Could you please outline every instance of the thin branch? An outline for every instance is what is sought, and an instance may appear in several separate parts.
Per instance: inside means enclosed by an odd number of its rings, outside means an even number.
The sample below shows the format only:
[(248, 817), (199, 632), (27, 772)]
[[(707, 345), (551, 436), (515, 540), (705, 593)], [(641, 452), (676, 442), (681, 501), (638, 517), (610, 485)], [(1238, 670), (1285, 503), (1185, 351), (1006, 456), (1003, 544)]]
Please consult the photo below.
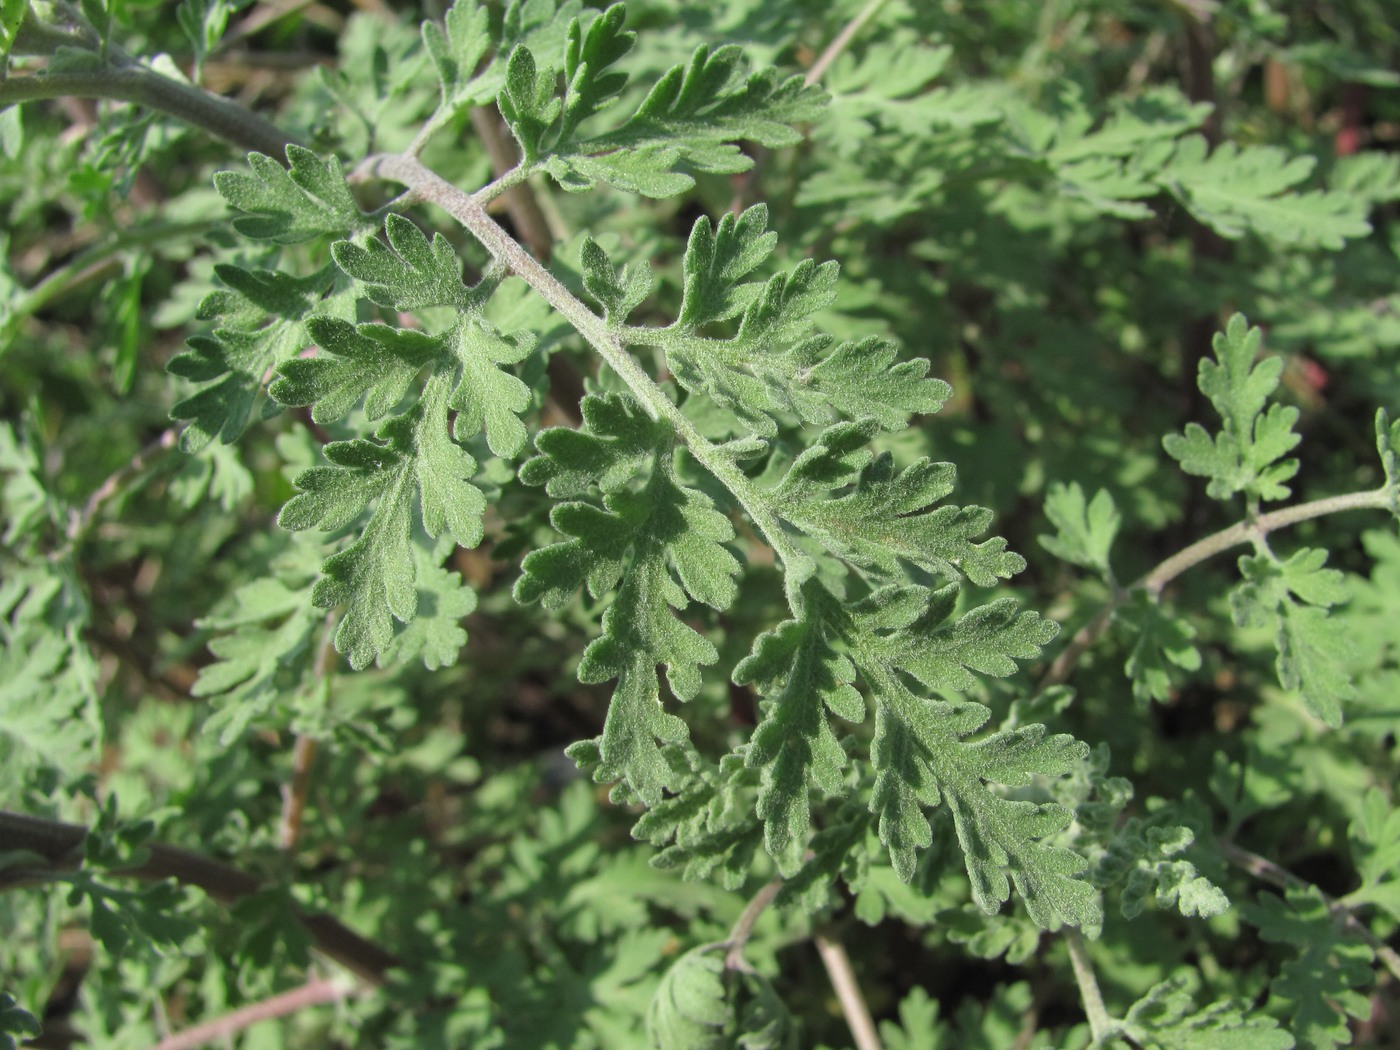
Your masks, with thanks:
[[(509, 186), (504, 192), (504, 204), (513, 224), (529, 250), (542, 262), (548, 263), (554, 247), (554, 239), (544, 215), (531, 189), (523, 181)], [(470, 111), (470, 120), (488, 155), (494, 175), (498, 179), (517, 168), (519, 160), (512, 142), (506, 133), (494, 108), (476, 107)]]
[(1070, 957), (1073, 971), (1093, 1039), (1096, 1044), (1108, 1035), (1115, 1024), (1106, 1009), (1099, 986), (1080, 931), (1072, 927), (1065, 927), (1063, 934)]
[(869, 0), (862, 10), (842, 29), (808, 70), (804, 79), (805, 84), (809, 86), (814, 85), (821, 80), (827, 70), (848, 46), (863, 26), (874, 17), (888, 0)]
[(1079, 630), (1042, 676), (1037, 687), (1038, 693), (1065, 681), (1084, 653), (1098, 641), (1111, 625), (1114, 613), (1138, 589), (1143, 589), (1155, 602), (1167, 584), (1186, 571), (1232, 548), (1256, 541), (1274, 531), (1329, 514), (1358, 509), (1390, 509), (1393, 497), (1387, 488), (1320, 499), (1264, 514), (1251, 521), (1240, 522), (1192, 544), (1160, 563), (1129, 587), (1116, 592), (1096, 615)]
[(1392, 503), (1388, 488), (1352, 493), (1313, 501), (1261, 515), (1252, 522), (1241, 522), (1193, 544), (1163, 562), (1142, 578), (1139, 584), (1154, 598), (1176, 576), (1202, 562), (1233, 547), (1261, 538), (1276, 530), (1329, 514), (1356, 509), (1388, 509)]
[[(311, 782), (311, 773), (318, 747), (316, 739), (305, 734), (297, 734), (293, 748), (291, 777), (283, 787), (278, 839), (280, 848), (288, 852), (294, 849), (300, 837), (307, 797)], [(331, 678), (334, 672), (338, 655), (333, 642), (339, 616), (332, 610), (324, 619), (322, 635), (313, 670), (313, 688), (323, 691), (323, 698), (328, 698)]]
[(316, 738), (299, 733), (295, 738), (292, 754), (292, 770), (289, 780), (282, 787), (282, 806), (278, 830), (279, 847), (286, 853), (294, 850), (300, 837), (307, 797), (311, 781), (311, 773), (317, 750)]
[(882, 1050), (882, 1045), (869, 1009), (861, 992), (847, 953), (840, 942), (818, 933), (813, 938), (855, 1042), (856, 1050)]
[(302, 986), (241, 1008), (214, 1020), (206, 1022), (165, 1038), (155, 1046), (154, 1050), (190, 1050), (220, 1040), (226, 1040), (257, 1023), (291, 1015), (307, 1008), (324, 1005), (342, 1000), (351, 992), (350, 987), (331, 979), (315, 977)]
[(1335, 919), (1341, 920), (1348, 930), (1365, 940), (1395, 979), (1400, 980), (1400, 954), (1390, 947), (1353, 914), (1345, 902), (1335, 899), (1313, 884), (1270, 860), (1226, 840), (1216, 840), (1216, 846), (1226, 860), (1253, 876), (1280, 888), (1309, 889), (1318, 893)]
[(69, 548), (81, 542), (93, 525), (103, 506), (121, 491), (128, 482), (143, 471), (156, 459), (176, 446), (178, 435), (177, 429), (169, 428), (161, 433), (156, 439), (138, 451), (129, 462), (115, 471), (92, 492), (81, 511), (73, 511), (66, 530)]
[(744, 949), (760, 916), (777, 896), (783, 884), (782, 879), (776, 878), (763, 886), (748, 903), (733, 927), (725, 943), (727, 950), (725, 958), (725, 968), (746, 971), (750, 968), (744, 958)]
[[(37, 858), (32, 863), (0, 869), (0, 890), (26, 885), (45, 884), (81, 868), (88, 828), (0, 810), (0, 840), (7, 850), (30, 852)], [(197, 887), (223, 904), (230, 904), (265, 889), (264, 881), (241, 869), (166, 843), (147, 843), (148, 857), (139, 865), (109, 872), (114, 875), (156, 882), (170, 877), (185, 885)], [(327, 914), (294, 911), (318, 951), (372, 985), (384, 985), (388, 971), (401, 964), (390, 952), (360, 936)]]
[(0, 83), (0, 107), (19, 102), (71, 97), (102, 98), (133, 103), (171, 115), (244, 149), (254, 150), (279, 159), (284, 155), (285, 146), (297, 141), (275, 125), (233, 101), (138, 66), (93, 71), (49, 73), (9, 78)]
[[(153, 222), (134, 229), (124, 230), (89, 247), (51, 271), (27, 291), (21, 292), (10, 306), (5, 324), (13, 326), (22, 318), (31, 316), (54, 300), (102, 274), (118, 261), (121, 254), (133, 248), (142, 248), (174, 241), (225, 225), (225, 221), (201, 219), (189, 222), (164, 223)], [(0, 354), (4, 354), (4, 347), (0, 345)]]

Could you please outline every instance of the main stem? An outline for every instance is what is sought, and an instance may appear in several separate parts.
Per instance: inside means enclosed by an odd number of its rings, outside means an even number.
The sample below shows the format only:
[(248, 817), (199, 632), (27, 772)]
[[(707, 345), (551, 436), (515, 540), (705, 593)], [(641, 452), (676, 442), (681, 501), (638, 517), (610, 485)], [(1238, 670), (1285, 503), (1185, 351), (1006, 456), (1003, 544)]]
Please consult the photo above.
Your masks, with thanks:
[(50, 73), (6, 78), (0, 85), (0, 108), (18, 102), (66, 97), (104, 98), (134, 103), (169, 114), (243, 148), (280, 158), (287, 144), (297, 141), (271, 123), (234, 102), (138, 66), (91, 71)]
[(483, 205), (421, 164), (415, 157), (399, 154), (372, 158), (361, 167), (408, 186), (419, 199), (438, 205), (460, 222), (495, 258), (523, 279), (573, 326), (614, 371), (653, 418), (667, 422), (678, 435), (692, 456), (730, 491), (789, 570), (806, 561), (806, 557), (788, 541), (781, 524), (762, 495), (725, 452), (705, 438), (661, 390), (630, 353), (614, 331), (575, 296), (489, 216)]

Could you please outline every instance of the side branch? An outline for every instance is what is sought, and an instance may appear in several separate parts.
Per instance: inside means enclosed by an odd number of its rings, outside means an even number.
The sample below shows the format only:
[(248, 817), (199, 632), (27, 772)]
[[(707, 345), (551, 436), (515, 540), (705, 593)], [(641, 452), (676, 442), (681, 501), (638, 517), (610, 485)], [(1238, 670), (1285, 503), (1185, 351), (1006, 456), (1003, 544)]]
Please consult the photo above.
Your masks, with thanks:
[[(35, 854), (38, 860), (0, 870), (0, 890), (54, 881), (82, 866), (84, 840), (89, 832), (84, 827), (0, 810), (0, 840), (7, 850)], [(184, 849), (162, 843), (148, 843), (149, 857), (141, 864), (111, 874), (155, 882), (169, 878), (200, 889), (223, 904), (231, 904), (265, 888), (264, 882), (248, 872)], [(296, 915), (317, 950), (374, 986), (384, 985), (389, 970), (401, 964), (390, 952), (360, 936), (329, 915), (296, 910)]]
[(234, 1011), (224, 1016), (190, 1028), (163, 1039), (153, 1050), (192, 1050), (210, 1043), (225, 1042), (238, 1033), (260, 1022), (284, 1017), (308, 1008), (333, 1003), (345, 998), (349, 990), (334, 980), (317, 977), (303, 985)]
[(1137, 585), (1143, 587), (1155, 599), (1169, 582), (1181, 573), (1218, 554), (1275, 530), (1337, 512), (1358, 509), (1385, 509), (1390, 506), (1388, 490), (1381, 489), (1326, 498), (1264, 514), (1251, 521), (1241, 522), (1194, 543), (1160, 564), (1141, 579)]
[(0, 82), (0, 108), (13, 103), (68, 97), (102, 98), (138, 104), (173, 116), (242, 148), (281, 158), (287, 144), (297, 141), (270, 122), (232, 101), (137, 66), (86, 72), (68, 72), (12, 77)]
[(1225, 551), (1282, 528), (1338, 512), (1361, 509), (1390, 509), (1391, 497), (1388, 489), (1383, 489), (1354, 493), (1317, 500), (1265, 514), (1251, 521), (1240, 522), (1192, 544), (1162, 562), (1130, 586), (1116, 593), (1094, 617), (1079, 630), (1042, 676), (1037, 692), (1066, 681), (1080, 658), (1110, 627), (1115, 611), (1140, 587), (1155, 601), (1167, 584), (1186, 571)]

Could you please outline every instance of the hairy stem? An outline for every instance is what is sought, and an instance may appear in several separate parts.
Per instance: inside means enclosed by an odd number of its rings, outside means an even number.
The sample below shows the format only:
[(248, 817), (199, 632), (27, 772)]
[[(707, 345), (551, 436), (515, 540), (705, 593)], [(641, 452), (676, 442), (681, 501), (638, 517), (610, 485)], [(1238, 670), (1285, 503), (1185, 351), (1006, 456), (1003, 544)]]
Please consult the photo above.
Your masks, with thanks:
[(1141, 579), (1137, 585), (1144, 588), (1155, 599), (1167, 583), (1183, 572), (1228, 549), (1263, 537), (1275, 530), (1334, 513), (1358, 509), (1387, 509), (1391, 504), (1387, 488), (1377, 490), (1353, 493), (1318, 500), (1261, 515), (1251, 521), (1241, 522), (1194, 543), (1160, 564)]
[(1113, 1026), (1112, 1020), (1106, 1009), (1082, 935), (1077, 928), (1065, 927), (1063, 934), (1070, 958), (1074, 975), (1095, 1044), (1103, 1039)]
[(52, 73), (9, 78), (0, 83), (0, 107), (19, 102), (71, 97), (100, 98), (130, 102), (171, 115), (240, 147), (276, 157), (283, 156), (286, 145), (297, 141), (270, 122), (232, 101), (180, 82), (138, 66), (93, 71)]
[(568, 291), (548, 270), (500, 227), (473, 196), (456, 188), (412, 157), (404, 155), (384, 155), (368, 159), (360, 168), (409, 186), (420, 199), (438, 205), (454, 217), (496, 258), (527, 283), (574, 327), (622, 380), (652, 418), (668, 422), (694, 458), (729, 490), (789, 570), (801, 566), (799, 573), (788, 572), (789, 581), (806, 576), (808, 560), (789, 540), (764, 496), (724, 451), (707, 440), (670, 400), (629, 352), (615, 331)]
[(743, 957), (745, 947), (760, 916), (777, 896), (783, 884), (781, 879), (776, 878), (763, 886), (748, 903), (733, 927), (725, 944), (727, 948), (725, 963), (727, 969), (747, 970), (748, 966)]
[(842, 943), (819, 933), (813, 938), (855, 1042), (856, 1050), (882, 1050), (882, 1045), (868, 1007), (861, 992), (848, 956)]
[(1259, 540), (1273, 531), (1330, 514), (1357, 509), (1390, 509), (1392, 497), (1388, 487), (1321, 499), (1264, 514), (1250, 521), (1240, 522), (1192, 544), (1162, 562), (1129, 587), (1117, 592), (1097, 614), (1077, 632), (1041, 677), (1037, 692), (1061, 683), (1067, 679), (1085, 652), (1095, 644), (1111, 625), (1114, 613), (1140, 587), (1155, 601), (1167, 584), (1186, 571), (1231, 548)]
[[(487, 190), (500, 191), (508, 215), (530, 252), (540, 261), (547, 264), (553, 252), (555, 237), (536, 195), (526, 180), (529, 172), (520, 167), (516, 148), (494, 108), (478, 107), (471, 110), (470, 119), (490, 159), (495, 182), (475, 196), (482, 200)], [(579, 405), (584, 395), (583, 379), (565, 354), (552, 354), (547, 365), (551, 402), (571, 424), (576, 426), (581, 420)]]

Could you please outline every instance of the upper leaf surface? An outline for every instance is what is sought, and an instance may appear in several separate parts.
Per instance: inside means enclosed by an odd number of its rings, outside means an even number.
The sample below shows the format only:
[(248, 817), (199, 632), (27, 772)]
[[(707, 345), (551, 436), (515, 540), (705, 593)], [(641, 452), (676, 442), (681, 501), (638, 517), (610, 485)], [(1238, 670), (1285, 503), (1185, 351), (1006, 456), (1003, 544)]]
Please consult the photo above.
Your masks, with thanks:
[(1206, 138), (1195, 134), (1182, 140), (1168, 156), (1159, 155), (1143, 158), (1144, 165), (1163, 165), (1158, 179), (1198, 218), (1224, 237), (1235, 238), (1251, 232), (1288, 244), (1341, 249), (1347, 239), (1365, 236), (1371, 231), (1364, 201), (1349, 193), (1289, 192), (1308, 177), (1314, 165), (1313, 157), (1288, 157), (1281, 149), (1265, 146), (1241, 147), (1226, 141), (1209, 153)]
[(1044, 509), (1047, 517), (1057, 530), (1054, 536), (1041, 535), (1038, 540), (1046, 550), (1062, 560), (1094, 570), (1103, 575), (1110, 574), (1109, 553), (1122, 519), (1108, 490), (1099, 490), (1091, 501), (1086, 502), (1084, 491), (1076, 481), (1068, 485), (1056, 483), (1047, 492)]
[(365, 283), (368, 297), (378, 305), (402, 311), (412, 311), (431, 306), (448, 306), (463, 310), (478, 308), (484, 296), (474, 296), (462, 282), (460, 260), (449, 242), (439, 233), (434, 234), (431, 244), (415, 224), (399, 215), (391, 214), (384, 220), (389, 247), (374, 239), (361, 243), (342, 241), (332, 245), (332, 255), (339, 267), (350, 276)]
[(418, 599), (412, 538), (412, 509), (416, 497), (423, 529), (432, 537), (447, 530), (461, 546), (473, 547), (481, 540), (485, 498), (470, 482), (476, 462), (450, 438), (448, 418), (449, 388), (445, 375), (431, 376), (417, 405), (404, 415), (391, 418), (378, 429), (381, 442), (359, 439), (328, 444), (323, 451), (332, 466), (310, 468), (296, 479), (301, 492), (284, 506), (278, 520), (285, 528), (335, 530), (350, 524), (373, 502), (374, 508), (358, 539), (324, 563), (324, 576), (313, 589), (313, 601), (321, 607), (347, 606), (336, 635), (336, 645), (357, 669), (368, 665), (388, 648), (393, 639), (393, 619), (407, 623), (417, 612)]
[(766, 845), (771, 856), (782, 857), (793, 842), (803, 843), (810, 824), (809, 786), (815, 786), (828, 797), (840, 793), (847, 757), (827, 718), (827, 710), (851, 723), (865, 721), (866, 703), (853, 686), (855, 668), (836, 646), (847, 621), (839, 603), (813, 579), (803, 588), (803, 619), (789, 620), (756, 638), (751, 654), (734, 669), (733, 680), (740, 685), (753, 684), (766, 698), (764, 717), (755, 731), (744, 757), (747, 764), (763, 771), (757, 810), (764, 821)]
[(521, 469), (522, 479), (560, 493), (577, 493), (590, 484), (602, 491), (602, 506), (572, 501), (556, 506), (550, 521), (570, 539), (527, 555), (514, 595), (522, 602), (540, 601), (549, 609), (562, 605), (582, 586), (597, 598), (618, 591), (604, 616), (601, 636), (590, 644), (578, 669), (581, 681), (619, 680), (600, 741), (596, 780), (624, 779), (641, 800), (653, 805), (674, 776), (657, 743), (685, 741), (685, 724), (662, 709), (656, 665), (665, 664), (671, 690), (683, 701), (694, 696), (700, 685), (699, 667), (718, 659), (713, 644), (674, 616), (691, 598), (722, 610), (735, 598), (738, 562), (724, 545), (733, 538), (733, 528), (702, 493), (678, 483), (671, 462), (674, 438), (668, 426), (650, 420), (630, 398), (612, 395), (586, 398), (583, 430), (547, 429), (536, 441), (542, 456)]
[[(301, 280), (282, 273), (222, 265), (215, 270), (228, 287), (211, 292), (199, 303), (198, 316), (205, 319), (224, 315), (224, 323), (212, 333), (192, 336), (187, 340), (189, 349), (172, 359), (166, 367), (171, 374), (205, 385), (172, 407), (172, 418), (190, 421), (180, 438), (186, 452), (196, 452), (215, 439), (229, 445), (241, 436), (258, 401), (267, 373), (290, 358), (305, 344), (303, 319), (314, 310), (339, 310), (338, 296), (320, 300), (331, 284), (332, 270), (325, 270)], [(265, 414), (277, 411), (275, 404)]]
[[(616, 102), (628, 82), (625, 74), (612, 68), (632, 47), (635, 35), (624, 28), (625, 6), (617, 3), (592, 19), (585, 30), (581, 18), (571, 21), (562, 55), (544, 50), (535, 43), (517, 46), (509, 54), (498, 104), (519, 145), (526, 165), (540, 164), (567, 190), (586, 190), (600, 181), (649, 196), (671, 196), (691, 188), (694, 178), (679, 168), (728, 173), (747, 170), (753, 161), (739, 150), (738, 142), (748, 140), (774, 148), (799, 140), (789, 124), (812, 118), (826, 97), (820, 90), (805, 86), (797, 75), (780, 81), (770, 70), (747, 74), (741, 50), (735, 45), (697, 49), (687, 64), (674, 67), (659, 79), (637, 109), (615, 129), (585, 137), (582, 126)], [(565, 83), (563, 97), (555, 95), (555, 80), (562, 71)]]
[(827, 429), (795, 462), (771, 495), (779, 515), (807, 534), (820, 540), (830, 552), (855, 564), (895, 574), (899, 558), (954, 579), (960, 575), (983, 587), (1021, 571), (1025, 563), (1020, 556), (1007, 550), (1005, 540), (997, 537), (978, 543), (972, 541), (991, 525), (992, 512), (979, 507), (932, 506), (953, 490), (955, 467), (919, 459), (897, 475), (890, 454), (875, 456), (865, 447), (878, 426), (873, 420), (862, 423), (841, 423)]
[(1186, 472), (1211, 478), (1207, 491), (1215, 499), (1227, 499), (1238, 491), (1265, 501), (1286, 498), (1291, 492), (1284, 483), (1298, 471), (1296, 459), (1280, 459), (1301, 440), (1292, 428), (1298, 417), (1297, 408), (1275, 404), (1265, 407), (1278, 384), (1283, 365), (1279, 358), (1270, 358), (1254, 363), (1261, 339), (1259, 328), (1251, 328), (1243, 316), (1235, 313), (1225, 331), (1214, 338), (1215, 361), (1200, 361), (1198, 384), (1222, 417), (1223, 427), (1213, 440), (1201, 425), (1188, 424), (1184, 435), (1169, 435), (1162, 441), (1167, 452), (1179, 461)]
[(1356, 695), (1347, 664), (1353, 650), (1343, 625), (1329, 617), (1326, 609), (1349, 598), (1352, 590), (1341, 572), (1324, 568), (1327, 551), (1304, 548), (1283, 562), (1270, 555), (1240, 557), (1239, 566), (1243, 580), (1230, 594), (1231, 611), (1240, 625), (1268, 625), (1274, 627), (1278, 677), (1284, 688), (1300, 692), (1308, 708), (1331, 727), (1341, 725), (1342, 704)]
[(504, 84), (506, 60), (515, 44), (524, 43), (543, 54), (556, 54), (563, 46), (571, 22), (581, 10), (580, 0), (568, 0), (558, 5), (537, 0), (510, 0), (498, 21), (493, 22), (491, 7), (476, 0), (457, 0), (445, 14), (442, 27), (430, 21), (423, 24), (422, 32), (425, 47), (433, 62), (442, 85), (442, 104), (439, 119), (444, 119), (462, 109), (492, 103)]
[[(1236, 1050), (1287, 1050), (1295, 1045), (1292, 1036), (1278, 1027), (1277, 1021), (1237, 1002), (1218, 1002), (1197, 1010), (1191, 992), (1194, 975), (1183, 975), (1158, 984), (1130, 1008), (1120, 1032), (1133, 1040), (1133, 1045), (1162, 1050), (1215, 1050), (1226, 1047)], [(1116, 1046), (1127, 1046), (1126, 1042), (1114, 1040)]]
[(222, 171), (214, 175), (215, 186), (231, 205), (246, 214), (233, 220), (234, 227), (246, 236), (290, 245), (324, 235), (344, 235), (358, 229), (365, 220), (348, 188), (338, 159), (332, 154), (324, 160), (302, 146), (287, 146), (288, 169), (266, 155), (251, 152), (247, 157), (253, 173)]

